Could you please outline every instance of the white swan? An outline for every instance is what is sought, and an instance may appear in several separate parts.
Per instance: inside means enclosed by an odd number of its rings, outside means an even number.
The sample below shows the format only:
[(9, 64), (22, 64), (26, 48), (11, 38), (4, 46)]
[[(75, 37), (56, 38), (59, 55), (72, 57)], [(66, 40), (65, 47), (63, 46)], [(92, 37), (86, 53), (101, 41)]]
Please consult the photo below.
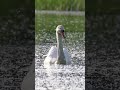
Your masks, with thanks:
[(71, 64), (71, 59), (69, 54), (65, 48), (63, 48), (62, 39), (63, 38), (65, 38), (64, 33), (64, 27), (62, 25), (58, 25), (56, 29), (56, 34), (57, 44), (57, 48), (56, 46), (52, 46), (48, 53), (46, 58), (45, 59), (44, 64), (60, 64), (67, 65)]

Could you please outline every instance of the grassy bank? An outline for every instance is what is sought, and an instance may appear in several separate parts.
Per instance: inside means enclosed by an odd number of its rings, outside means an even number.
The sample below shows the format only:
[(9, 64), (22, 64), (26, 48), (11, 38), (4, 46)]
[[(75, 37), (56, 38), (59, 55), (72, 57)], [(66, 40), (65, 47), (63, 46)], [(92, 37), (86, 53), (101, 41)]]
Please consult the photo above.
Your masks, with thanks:
[(71, 10), (76, 11), (80, 10), (79, 11), (83, 10), (81, 11), (85, 10), (85, 0), (35, 0), (35, 8), (38, 10), (65, 10), (70, 11)]

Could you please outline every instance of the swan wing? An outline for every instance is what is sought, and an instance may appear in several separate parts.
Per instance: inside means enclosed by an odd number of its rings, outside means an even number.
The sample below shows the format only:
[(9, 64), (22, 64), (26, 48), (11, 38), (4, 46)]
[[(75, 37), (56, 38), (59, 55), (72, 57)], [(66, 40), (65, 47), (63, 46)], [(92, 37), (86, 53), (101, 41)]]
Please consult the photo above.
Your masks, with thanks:
[(48, 53), (46, 58), (45, 59), (44, 63), (52, 64), (53, 63), (57, 60), (57, 47), (53, 46), (52, 46)]
[(57, 58), (57, 47), (53, 46), (52, 46), (47, 55), (48, 58), (48, 56), (53, 58)]
[(66, 48), (63, 48), (63, 50), (65, 57), (67, 65), (71, 64), (71, 57)]

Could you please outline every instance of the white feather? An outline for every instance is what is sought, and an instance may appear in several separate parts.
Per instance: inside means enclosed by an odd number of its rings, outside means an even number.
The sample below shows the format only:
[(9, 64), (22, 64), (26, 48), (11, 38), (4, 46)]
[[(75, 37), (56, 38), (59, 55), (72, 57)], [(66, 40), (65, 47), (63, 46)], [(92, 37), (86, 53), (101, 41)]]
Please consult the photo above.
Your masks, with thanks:
[[(57, 60), (57, 47), (56, 46), (52, 46), (48, 53), (46, 58), (45, 59), (44, 64), (54, 64)], [(71, 57), (66, 48), (63, 48), (64, 56), (65, 54), (66, 63), (67, 65), (71, 64)]]
[[(70, 55), (66, 49), (67, 48), (63, 48), (62, 39), (63, 37), (64, 39), (64, 27), (62, 25), (58, 25), (56, 29), (56, 35), (57, 43), (57, 47), (53, 46), (51, 48), (48, 53), (46, 59), (45, 57), (44, 65), (49, 64), (64, 64), (68, 65), (71, 64), (71, 59)], [(57, 56), (57, 52), (58, 54), (60, 56)]]

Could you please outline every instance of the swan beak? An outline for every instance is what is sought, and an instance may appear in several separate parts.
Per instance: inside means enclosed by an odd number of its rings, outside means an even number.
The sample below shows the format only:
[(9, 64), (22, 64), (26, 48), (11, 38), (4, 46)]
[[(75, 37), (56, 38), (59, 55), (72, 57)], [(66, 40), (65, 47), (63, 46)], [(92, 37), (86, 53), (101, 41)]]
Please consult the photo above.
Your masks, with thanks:
[(64, 32), (61, 32), (63, 38), (65, 39), (65, 37)]

